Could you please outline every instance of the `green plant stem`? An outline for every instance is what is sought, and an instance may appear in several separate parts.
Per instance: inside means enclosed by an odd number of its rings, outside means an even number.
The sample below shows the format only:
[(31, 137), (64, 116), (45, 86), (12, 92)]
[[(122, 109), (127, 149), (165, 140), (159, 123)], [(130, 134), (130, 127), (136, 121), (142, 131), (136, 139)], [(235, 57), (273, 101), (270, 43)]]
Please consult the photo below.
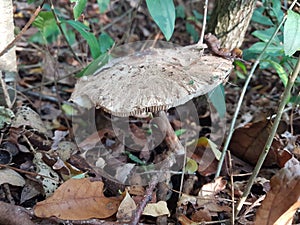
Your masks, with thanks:
[[(233, 134), (236, 121), (244, 98), (247, 88), (254, 73), (254, 72), (267, 49), (269, 47), (273, 40), (276, 35), (284, 23), (287, 17), (287, 15), (285, 15), (275, 31), (274, 32), (259, 56), (252, 67), (252, 68), (246, 80), (241, 93), (232, 121), (230, 127), (229, 132), (225, 141), (222, 153), (218, 166), (215, 177), (216, 179), (220, 174), (228, 147)], [(297, 0), (294, 0), (289, 9), (292, 9), (295, 4), (296, 4)]]
[(55, 19), (57, 25), (63, 37), (64, 38), (67, 45), (74, 57), (79, 63), (81, 66), (82, 67), (83, 67), (83, 63), (82, 62), (75, 52), (74, 51), (72, 47), (66, 37), (66, 35), (61, 26), (61, 23), (56, 14), (54, 9), (54, 5), (52, 1), (53, 0), (50, 0), (51, 7), (51, 11)]
[(291, 76), (289, 77), (288, 82), (282, 97), (278, 110), (277, 115), (275, 119), (273, 124), (272, 129), (262, 152), (251, 176), (244, 192), (237, 206), (237, 214), (239, 213), (246, 199), (249, 194), (254, 181), (258, 174), (268, 153), (273, 141), (273, 139), (275, 135), (284, 110), (285, 106), (289, 99), (291, 90), (298, 75), (300, 71), (300, 57), (299, 55), (298, 61), (294, 70)]

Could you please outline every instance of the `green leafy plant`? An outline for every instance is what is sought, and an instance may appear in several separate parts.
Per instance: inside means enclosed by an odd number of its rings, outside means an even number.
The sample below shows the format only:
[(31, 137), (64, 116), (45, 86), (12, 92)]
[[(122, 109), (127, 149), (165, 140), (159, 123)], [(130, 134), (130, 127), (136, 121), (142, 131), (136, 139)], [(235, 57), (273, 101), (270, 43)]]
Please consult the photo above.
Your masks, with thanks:
[(171, 40), (170, 39), (173, 33), (175, 24), (175, 7), (173, 1), (174, 0), (146, 0), (147, 6), (150, 13), (156, 23), (157, 24), (167, 40)]
[[(278, 32), (270, 46), (267, 49), (260, 63), (260, 69), (273, 68), (277, 72), (284, 86), (287, 84), (288, 76), (292, 71), (296, 62), (296, 60), (293, 54), (300, 49), (300, 42), (299, 38), (300, 34), (300, 14), (294, 12), (289, 10), (287, 18), (283, 28)], [(257, 8), (254, 12), (252, 19), (252, 22), (258, 23), (261, 28), (261, 24), (266, 28), (252, 32), (253, 36), (260, 40), (254, 44), (248, 49), (244, 50), (244, 57), (246, 60), (255, 59), (262, 51), (271, 37), (280, 21), (282, 20), (284, 13), (281, 7), (281, 2), (278, 0), (265, 0), (262, 7)]]
[[(75, 20), (71, 19), (67, 19), (62, 15), (60, 13), (58, 9), (53, 10), (55, 11), (50, 11), (50, 6), (48, 5), (45, 6), (45, 11), (40, 12), (36, 19), (32, 24), (39, 29), (39, 33), (32, 36), (30, 40), (41, 44), (52, 43), (57, 40), (58, 36), (61, 35), (58, 24), (59, 23), (68, 42), (71, 46), (76, 42), (75, 33), (75, 29), (86, 40), (90, 50), (92, 58), (95, 59), (99, 57), (103, 54), (114, 44), (114, 40), (107, 34), (103, 32), (97, 37), (90, 30), (86, 25), (76, 20), (82, 13), (86, 6), (86, 0), (71, 0), (71, 2), (75, 2), (75, 5), (73, 9), (73, 12)], [(102, 10), (104, 9), (103, 5), (103, 1), (98, 0), (99, 4), (101, 3)], [(54, 13), (55, 13), (59, 21), (56, 21)]]

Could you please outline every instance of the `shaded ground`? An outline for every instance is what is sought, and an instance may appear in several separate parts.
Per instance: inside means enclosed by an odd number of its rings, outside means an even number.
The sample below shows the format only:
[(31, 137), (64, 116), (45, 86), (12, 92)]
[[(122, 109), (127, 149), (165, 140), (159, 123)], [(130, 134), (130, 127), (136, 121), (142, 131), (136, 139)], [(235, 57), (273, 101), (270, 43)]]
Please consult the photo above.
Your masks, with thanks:
[[(33, 217), (37, 224), (62, 224), (64, 219), (70, 218), (68, 224), (115, 224), (116, 218), (123, 224), (129, 220), (131, 211), (126, 209), (134, 209), (134, 203), (140, 203), (145, 195), (152, 198), (151, 203), (166, 202), (167, 206), (154, 206), (159, 213), (151, 211), (141, 217), (140, 223), (149, 224), (168, 224), (192, 224), (192, 222), (212, 222), (229, 224), (234, 205), (240, 198), (259, 154), (256, 150), (260, 151), (269, 133), (271, 125), (265, 119), (276, 112), (281, 94), (285, 88), (273, 70), (258, 70), (250, 85), (237, 122), (239, 128), (252, 121), (250, 128), (241, 128), (235, 132), (231, 146), (232, 154), (228, 156), (221, 173), (222, 177), (214, 180), (217, 162), (207, 138), (214, 139), (220, 149), (226, 126), (216, 120), (216, 112), (209, 107), (206, 98), (199, 98), (194, 101), (199, 114), (200, 126), (195, 126), (189, 118), (182, 122), (174, 110), (170, 110), (168, 118), (183, 144), (193, 140), (195, 134), (201, 137), (187, 156), (187, 174), (175, 173), (164, 182), (160, 183), (153, 193), (147, 193), (141, 184), (143, 177), (137, 175), (128, 189), (131, 198), (121, 207), (119, 205), (123, 197), (118, 194), (126, 188), (114, 180), (103, 175), (101, 170), (94, 170), (87, 162), (93, 165), (106, 163), (105, 170), (110, 171), (115, 175), (126, 176), (126, 172), (130, 173), (130, 168), (120, 167), (119, 161), (126, 165), (137, 164), (142, 167), (144, 162), (148, 165), (163, 160), (172, 140), (162, 142), (153, 152), (142, 147), (150, 132), (160, 137), (160, 130), (152, 127), (148, 119), (131, 118), (129, 132), (125, 138), (129, 147), (140, 151), (127, 151), (123, 155), (124, 147), (112, 129), (109, 115), (98, 109), (96, 119), (97, 133), (75, 143), (76, 133), (83, 131), (74, 127), (69, 101), (76, 80), (73, 75), (80, 67), (80, 62), (74, 59), (61, 38), (46, 46), (34, 44), (27, 40), (38, 31), (32, 27), (17, 45), (20, 79), (18, 83), (18, 96), (13, 110), (15, 114), (12, 124), (1, 128), (1, 166), (8, 171), (1, 173), (0, 206), (0, 223), (22, 224), (19, 221), (30, 224), (27, 213), (31, 216), (32, 210), (36, 203), (46, 199), (64, 182), (66, 189), (56, 196), (57, 200), (53, 205), (60, 213), (55, 215), (61, 219), (43, 219), (51, 209), (47, 208), (34, 213), (42, 218)], [(299, 179), (299, 164), (297, 160), (286, 169), (294, 173), (278, 175), (278, 171), (291, 156), (286, 150), (293, 152), (294, 157), (299, 158), (299, 135), (300, 125), (299, 109), (291, 107), (284, 115), (282, 125), (271, 150), (271, 155), (267, 160), (267, 166), (262, 170), (253, 187), (240, 216), (239, 223), (247, 224), (253, 221), (257, 209), (266, 193), (270, 190), (270, 178), (277, 173), (277, 180), (273, 179), (273, 187), (283, 187), (283, 192), (297, 198), (300, 183), (284, 182)], [(96, 3), (89, 3), (85, 15), (95, 33), (107, 32), (118, 45), (134, 41), (147, 40), (162, 40), (163, 36), (149, 15), (144, 4), (137, 10), (131, 10), (136, 1), (115, 1), (112, 10), (100, 15)], [(65, 212), (60, 201), (72, 187), (75, 193), (81, 193), (88, 201), (87, 206), (99, 201), (97, 207), (102, 210), (96, 212), (98, 220), (90, 220), (84, 215), (89, 214), (84, 201), (78, 211)], [(244, 80), (237, 77), (237, 72), (233, 71), (225, 87), (228, 127), (241, 91)], [(192, 36), (187, 32), (185, 19), (178, 18), (171, 42), (183, 46), (195, 43)], [(32, 5), (16, 3), (15, 22), (17, 27), (23, 27), (34, 9)], [(82, 173), (101, 180), (104, 184), (105, 188), (98, 184), (96, 193), (100, 193), (101, 197), (94, 195), (92, 184), (87, 181), (77, 184), (67, 184), (69, 178)], [(86, 44), (77, 33), (78, 41), (75, 48), (83, 63), (91, 61)], [(61, 0), (57, 4), (66, 18), (71, 17), (72, 11), (68, 1)], [(278, 192), (279, 200), (274, 197), (268, 201), (274, 204), (278, 201), (283, 208), (295, 204), (285, 202), (283, 193)], [(3, 201), (29, 209), (24, 215), (7, 205), (1, 205)], [(67, 196), (66, 202), (72, 207), (81, 198), (75, 195)], [(196, 4), (192, 6), (186, 3), (187, 15), (192, 14), (191, 8), (202, 12), (200, 5)], [(195, 32), (200, 32), (201, 26), (196, 22), (191, 22)], [(248, 34), (246, 47), (257, 41)], [(219, 132), (212, 134), (212, 126), (216, 125), (220, 126)], [(297, 212), (293, 223), (300, 223)], [(169, 210), (170, 214), (168, 219), (164, 210)], [(80, 157), (79, 150), (87, 152)], [(7, 208), (12, 214), (5, 214)], [(250, 25), (249, 32), (255, 28)], [(117, 204), (106, 210), (107, 206)], [(83, 217), (75, 217), (72, 213)], [(281, 211), (274, 214), (281, 215)], [(181, 127), (187, 128), (184, 132)]]

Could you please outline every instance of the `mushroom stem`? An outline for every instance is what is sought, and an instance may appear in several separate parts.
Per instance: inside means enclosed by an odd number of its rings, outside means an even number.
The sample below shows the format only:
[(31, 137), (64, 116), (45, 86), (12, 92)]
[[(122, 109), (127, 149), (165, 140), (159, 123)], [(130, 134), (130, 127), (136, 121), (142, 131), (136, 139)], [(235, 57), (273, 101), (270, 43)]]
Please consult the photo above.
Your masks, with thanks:
[(161, 172), (156, 174), (152, 177), (148, 187), (146, 190), (146, 193), (144, 197), (133, 214), (131, 222), (128, 224), (133, 225), (139, 224), (138, 223), (140, 218), (148, 202), (150, 202), (152, 198), (152, 194), (155, 188), (159, 182), (160, 180), (159, 178), (161, 173), (166, 173), (168, 173), (170, 168), (173, 166), (176, 161), (175, 158), (176, 155), (183, 155), (185, 151), (184, 147), (183, 146), (176, 135), (168, 119), (165, 111), (159, 111), (157, 114), (161, 121), (158, 125), (165, 135), (165, 140), (167, 144), (168, 148), (168, 156), (163, 162), (161, 168)]
[(165, 112), (166, 111), (159, 111), (158, 114), (158, 116), (162, 119), (163, 123), (164, 124), (160, 124), (161, 127), (160, 127), (162, 131), (166, 134), (165, 140), (168, 146), (170, 152), (172, 152), (178, 155), (183, 155), (185, 152), (185, 150), (183, 146), (176, 135), (169, 121)]

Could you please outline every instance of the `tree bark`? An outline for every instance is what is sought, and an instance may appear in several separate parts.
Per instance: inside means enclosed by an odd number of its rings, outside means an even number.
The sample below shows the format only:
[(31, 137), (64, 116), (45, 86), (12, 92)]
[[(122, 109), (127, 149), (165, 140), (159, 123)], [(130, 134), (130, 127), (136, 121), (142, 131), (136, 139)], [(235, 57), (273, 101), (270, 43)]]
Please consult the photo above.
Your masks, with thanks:
[[(13, 97), (14, 99), (15, 91), (14, 86), (16, 82), (17, 73), (17, 69), (16, 56), (15, 47), (14, 47), (0, 57), (0, 72), (1, 70), (0, 76), (3, 76), (3, 81), (11, 87), (4, 86), (0, 85), (0, 105), (6, 105), (7, 102), (4, 101), (3, 88), (7, 89), (12, 101)], [(5, 49), (5, 48), (14, 38), (14, 32), (13, 13), (13, 9), (12, 0), (0, 0), (0, 9), (1, 15), (0, 32), (1, 36), (0, 47), (0, 52)]]
[(240, 47), (243, 41), (251, 18), (255, 7), (256, 0), (238, 0), (234, 1), (230, 0), (216, 0), (215, 6), (211, 15), (211, 19), (208, 28), (209, 32), (214, 33), (218, 37), (221, 42), (221, 47), (226, 47), (224, 48), (232, 49), (236, 47)]

